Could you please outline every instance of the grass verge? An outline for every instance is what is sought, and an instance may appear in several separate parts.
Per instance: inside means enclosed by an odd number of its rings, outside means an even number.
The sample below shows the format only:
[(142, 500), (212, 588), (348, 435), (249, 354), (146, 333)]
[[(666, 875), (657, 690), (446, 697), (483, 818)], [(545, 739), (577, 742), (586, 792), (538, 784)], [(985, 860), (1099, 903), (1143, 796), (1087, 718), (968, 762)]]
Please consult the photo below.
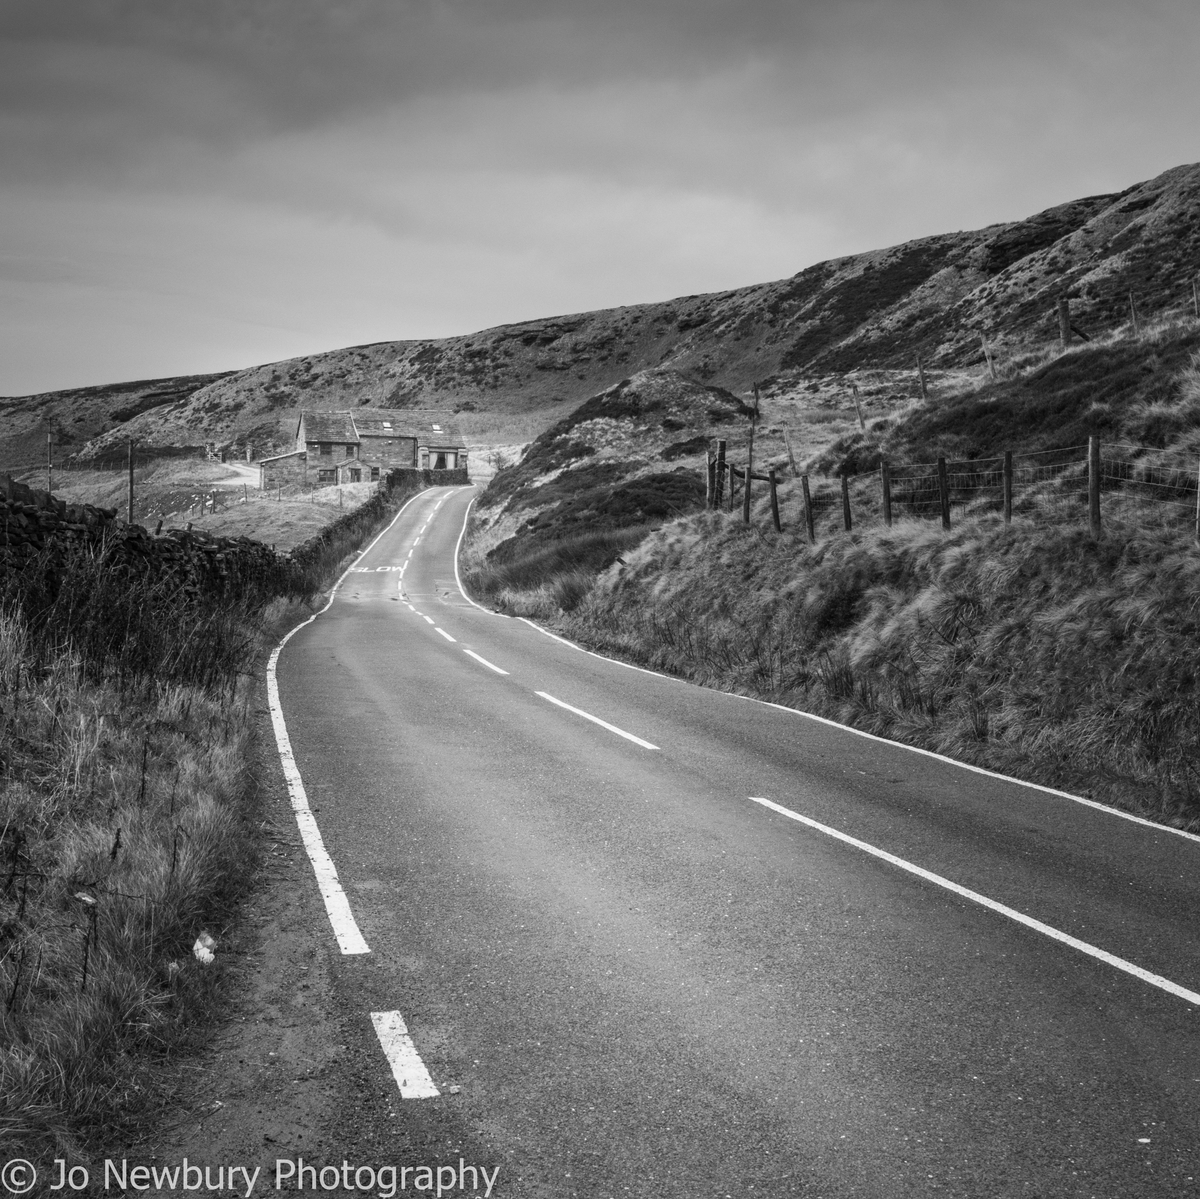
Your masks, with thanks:
[[(256, 676), (267, 641), (299, 597), (313, 593), (393, 514), (407, 494), (394, 493), (338, 522), (273, 582), (252, 594), (184, 593), (150, 577), (116, 571), (101, 548), (41, 562), (0, 580), (0, 1072), (0, 1139), (19, 1157), (82, 1160), (87, 1149), (121, 1137), (127, 1144), (165, 1106), (178, 1082), (170, 1065), (201, 1042), (224, 1004), (223, 936), (253, 883), (259, 850), (255, 779), (249, 766)], [(203, 932), (216, 939), (216, 960), (205, 964), (193, 949)]]
[(1111, 521), (1099, 543), (1080, 527), (1032, 525), (981, 514), (949, 532), (915, 521), (826, 540), (812, 547), (794, 535), (744, 527), (735, 517), (706, 513), (658, 529), (556, 622), (559, 630), (595, 649), (698, 682), (794, 706), (871, 732), (1043, 784), (1071, 789), (1179, 827), (1200, 828), (1200, 701), (1194, 650), (1200, 631), (1200, 554), (1186, 531)]

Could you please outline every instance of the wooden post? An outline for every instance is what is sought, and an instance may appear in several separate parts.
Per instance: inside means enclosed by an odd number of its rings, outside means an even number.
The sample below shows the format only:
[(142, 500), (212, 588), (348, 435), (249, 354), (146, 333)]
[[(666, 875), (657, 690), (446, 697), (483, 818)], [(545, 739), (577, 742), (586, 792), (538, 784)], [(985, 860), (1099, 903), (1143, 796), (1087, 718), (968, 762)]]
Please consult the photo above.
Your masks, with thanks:
[(133, 440), (129, 438), (127, 449), (128, 483), (128, 524), (132, 525), (134, 517), (134, 453)]
[(722, 505), (723, 489), (725, 484), (726, 462), (726, 440), (718, 440), (717, 447), (717, 467), (716, 492), (714, 508), (720, 509)]
[(788, 456), (790, 466), (793, 477), (795, 477), (799, 474), (786, 427), (783, 430), (783, 435)]
[(989, 371), (990, 377), (994, 382), (997, 377), (993, 357), (985, 337), (981, 333), (981, 342), (983, 351)]
[(1131, 325), (1133, 334), (1135, 337), (1140, 335), (1140, 330), (1136, 307), (1132, 291), (1129, 292), (1129, 301), (1131, 316)]
[(1069, 301), (1066, 297), (1058, 299), (1057, 304), (1060, 343), (1063, 350), (1070, 345), (1072, 335), (1071, 330)]
[(1195, 540), (1200, 544), (1200, 470), (1198, 470), (1197, 481), (1197, 498), (1195, 528)]
[(1005, 451), (1003, 463), (1003, 500), (1004, 520), (1006, 524), (1011, 523), (1012, 513), (1013, 485), (1013, 458), (1012, 451)]
[(706, 484), (706, 509), (711, 510), (714, 506), (715, 484), (715, 458), (710, 452), (707, 457)]
[(815, 545), (814, 520), (812, 510), (808, 474), (803, 474), (801, 479), (806, 530), (809, 543)]
[(1194, 277), (1191, 286), (1192, 286), (1193, 302), (1195, 318), (1200, 321), (1200, 295), (1197, 290), (1197, 284)]
[(942, 526), (945, 531), (951, 529), (948, 482), (946, 462), (945, 457), (938, 457), (937, 462), (937, 468), (941, 513)]
[(916, 356), (916, 363), (918, 371), (921, 394), (922, 400), (927, 400), (928, 396), (926, 375), (919, 352)]
[(743, 508), (743, 522), (749, 525), (750, 519), (751, 489), (751, 469), (750, 460), (748, 457), (744, 483), (744, 487), (742, 500)]
[(887, 527), (891, 527), (893, 521), (892, 514), (890, 469), (886, 459), (881, 461), (881, 473), (883, 508), (884, 521)]
[(851, 510), (850, 501), (848, 475), (844, 473), (841, 477), (841, 487), (844, 527), (846, 532), (850, 532), (852, 528)]
[(861, 431), (865, 432), (865, 423), (859, 399), (859, 391), (857, 385), (852, 384), (852, 392), (855, 406)]
[(1101, 535), (1100, 486), (1101, 459), (1100, 452), (1100, 439), (1093, 434), (1089, 437), (1088, 456), (1088, 483), (1089, 515), (1092, 537), (1098, 540)]
[(773, 522), (776, 532), (782, 532), (779, 510), (777, 491), (777, 481), (776, 472), (773, 468), (768, 471), (768, 476), (770, 488), (770, 499)]
[(53, 459), (52, 454), (53, 444), (52, 431), (47, 433), (47, 491), (53, 493)]

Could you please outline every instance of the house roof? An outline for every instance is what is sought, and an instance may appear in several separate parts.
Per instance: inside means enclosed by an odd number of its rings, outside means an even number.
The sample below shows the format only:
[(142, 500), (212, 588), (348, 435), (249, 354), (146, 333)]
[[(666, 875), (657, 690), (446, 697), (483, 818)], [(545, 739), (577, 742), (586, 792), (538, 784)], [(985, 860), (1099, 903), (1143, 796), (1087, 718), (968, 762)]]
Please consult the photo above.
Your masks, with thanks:
[(324, 442), (357, 443), (359, 439), (350, 411), (312, 411), (304, 410), (301, 414), (306, 440)]
[(409, 423), (404, 421), (397, 412), (388, 410), (359, 409), (350, 414), (359, 436), (404, 437), (415, 436)]
[(416, 438), (420, 445), (450, 448), (466, 448), (461, 434), (454, 420), (435, 413), (405, 414), (396, 410), (360, 408), (352, 411), (326, 411), (302, 410), (297, 429), (297, 437), (302, 423), (306, 441), (344, 443), (360, 443), (363, 436), (372, 437), (394, 436)]
[(427, 417), (412, 422), (411, 426), (414, 430), (419, 444), (426, 446), (435, 446), (451, 448), (465, 448), (465, 444), (454, 420), (442, 417)]

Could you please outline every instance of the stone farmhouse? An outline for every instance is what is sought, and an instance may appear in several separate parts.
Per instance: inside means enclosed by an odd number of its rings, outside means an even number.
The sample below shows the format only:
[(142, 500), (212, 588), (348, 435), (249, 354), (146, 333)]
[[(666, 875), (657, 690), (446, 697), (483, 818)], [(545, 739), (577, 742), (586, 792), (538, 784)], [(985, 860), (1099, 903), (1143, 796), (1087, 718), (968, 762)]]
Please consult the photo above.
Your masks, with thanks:
[(454, 423), (445, 418), (407, 418), (395, 410), (361, 408), (347, 411), (300, 411), (294, 450), (260, 460), (260, 486), (264, 489), (290, 485), (319, 486), (380, 480), (382, 474), (393, 468), (452, 469), (467, 466), (467, 450)]

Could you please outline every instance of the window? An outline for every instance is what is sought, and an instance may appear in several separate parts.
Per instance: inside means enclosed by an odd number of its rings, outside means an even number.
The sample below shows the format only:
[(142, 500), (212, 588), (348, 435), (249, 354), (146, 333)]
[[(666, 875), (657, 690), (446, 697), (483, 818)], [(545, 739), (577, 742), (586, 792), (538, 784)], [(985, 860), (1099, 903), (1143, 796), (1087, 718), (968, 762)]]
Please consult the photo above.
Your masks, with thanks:
[(360, 468), (352, 468), (349, 472), (351, 482), (354, 483), (360, 482), (362, 473)]
[(370, 480), (374, 482), (380, 480), (380, 468), (376, 467), (370, 467)]
[(331, 443), (321, 442), (323, 443), (319, 443), (319, 452), (322, 457), (332, 457), (333, 448)]
[(345, 446), (345, 458), (350, 459), (355, 457), (355, 447), (352, 443)]
[(310, 441), (306, 443), (307, 450), (315, 452), (319, 451), (319, 443)]
[(332, 469), (322, 469), (318, 471), (318, 482), (322, 484), (332, 484), (336, 482), (336, 470)]
[(446, 469), (446, 454), (443, 452), (437, 452), (434, 469)]

